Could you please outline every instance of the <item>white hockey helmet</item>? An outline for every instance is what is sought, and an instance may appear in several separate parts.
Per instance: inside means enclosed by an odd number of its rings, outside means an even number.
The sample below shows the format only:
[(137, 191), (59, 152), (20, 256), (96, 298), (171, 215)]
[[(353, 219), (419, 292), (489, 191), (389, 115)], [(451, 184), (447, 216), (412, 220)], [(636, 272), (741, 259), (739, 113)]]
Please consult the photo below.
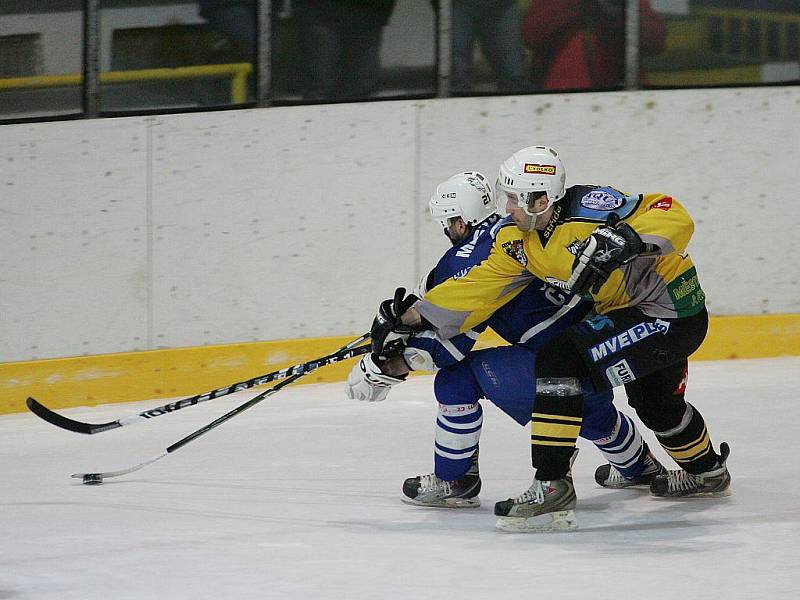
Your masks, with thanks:
[[(532, 146), (517, 151), (501, 164), (496, 185), (499, 214), (504, 214), (507, 198), (516, 199), (518, 205), (530, 216), (541, 214), (565, 195), (565, 169), (556, 151), (548, 146)], [(547, 193), (548, 203), (545, 209), (537, 213), (532, 212), (532, 194), (537, 196), (542, 192)]]
[(438, 220), (446, 231), (450, 219), (460, 216), (466, 224), (473, 226), (483, 221), (495, 212), (495, 199), (492, 187), (486, 177), (480, 173), (471, 171), (456, 174), (439, 184), (430, 199), (429, 206), (432, 217)]

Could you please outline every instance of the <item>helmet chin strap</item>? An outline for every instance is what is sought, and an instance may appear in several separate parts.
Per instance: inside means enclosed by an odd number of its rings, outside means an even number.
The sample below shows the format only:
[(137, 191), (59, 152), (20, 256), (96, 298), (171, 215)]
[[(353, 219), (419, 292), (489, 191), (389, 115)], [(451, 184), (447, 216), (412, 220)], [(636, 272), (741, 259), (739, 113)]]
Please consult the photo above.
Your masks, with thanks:
[(544, 209), (540, 211), (536, 212), (532, 212), (528, 209), (527, 204), (523, 207), (523, 211), (528, 215), (532, 217), (536, 217), (540, 216), (546, 212), (551, 208), (554, 203), (548, 195), (547, 198), (547, 203)]
[(536, 218), (525, 211), (527, 216), (529, 216), (529, 220), (527, 226), (524, 228), (517, 225), (517, 227), (523, 231), (532, 231), (534, 228), (536, 220)]
[(536, 212), (530, 212), (527, 208), (523, 208), (523, 211), (529, 216), (533, 217), (537, 217), (542, 215), (549, 210), (552, 205), (553, 204), (548, 204), (543, 210)]

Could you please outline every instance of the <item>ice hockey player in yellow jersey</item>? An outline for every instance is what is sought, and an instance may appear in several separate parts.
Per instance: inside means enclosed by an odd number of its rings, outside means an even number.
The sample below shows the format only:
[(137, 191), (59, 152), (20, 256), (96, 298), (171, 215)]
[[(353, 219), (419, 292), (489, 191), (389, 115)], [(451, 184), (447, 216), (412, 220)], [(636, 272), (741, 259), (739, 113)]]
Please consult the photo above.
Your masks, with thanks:
[[(501, 165), (496, 186), (500, 214), (510, 214), (517, 227), (502, 228), (487, 259), (464, 277), (443, 282), (403, 314), (382, 315), (387, 327), (407, 325), (434, 329), (449, 338), (481, 322), (517, 295), (531, 273), (553, 287), (594, 300), (596, 316), (574, 326), (544, 345), (536, 363), (536, 382), (528, 382), (535, 399), (531, 425), (531, 456), (535, 474), (531, 487), (517, 497), (496, 503), (497, 527), (507, 531), (532, 532), (576, 528), (576, 495), (569, 471), (583, 414), (583, 393), (625, 385), (629, 404), (681, 468), (656, 477), (650, 484), (653, 497), (727, 496), (731, 479), (725, 463), (730, 449), (723, 442), (715, 453), (702, 415), (684, 399), (688, 366), (687, 357), (699, 347), (707, 333), (708, 315), (696, 270), (686, 250), (695, 226), (679, 201), (660, 193), (627, 195), (611, 187), (578, 185), (567, 188), (564, 167), (555, 150), (541, 145), (518, 150)], [(602, 485), (607, 475), (600, 466), (595, 479)]]

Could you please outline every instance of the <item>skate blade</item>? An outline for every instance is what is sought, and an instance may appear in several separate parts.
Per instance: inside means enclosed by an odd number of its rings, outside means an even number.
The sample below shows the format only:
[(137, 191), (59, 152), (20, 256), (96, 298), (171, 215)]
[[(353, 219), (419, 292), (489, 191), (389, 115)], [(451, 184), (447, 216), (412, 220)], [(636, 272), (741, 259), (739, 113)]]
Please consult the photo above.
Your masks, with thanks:
[(576, 518), (573, 510), (569, 510), (550, 513), (527, 518), (523, 517), (499, 517), (496, 523), (496, 528), (502, 531), (513, 533), (537, 533), (560, 532), (575, 530), (578, 527)]
[(649, 491), (650, 486), (650, 482), (643, 482), (639, 483), (629, 483), (612, 485), (608, 485), (600, 484), (600, 487), (604, 489), (615, 490), (625, 489), (640, 490), (645, 490)]
[(478, 508), (481, 504), (479, 498), (475, 497), (466, 499), (464, 498), (450, 498), (443, 501), (433, 502), (427, 502), (415, 500), (402, 495), (401, 501), (407, 504), (417, 506), (433, 508), (461, 509), (466, 508)]
[(658, 500), (696, 500), (730, 497), (732, 493), (729, 487), (723, 490), (712, 492), (705, 492), (682, 496), (660, 496), (651, 494), (651, 497)]

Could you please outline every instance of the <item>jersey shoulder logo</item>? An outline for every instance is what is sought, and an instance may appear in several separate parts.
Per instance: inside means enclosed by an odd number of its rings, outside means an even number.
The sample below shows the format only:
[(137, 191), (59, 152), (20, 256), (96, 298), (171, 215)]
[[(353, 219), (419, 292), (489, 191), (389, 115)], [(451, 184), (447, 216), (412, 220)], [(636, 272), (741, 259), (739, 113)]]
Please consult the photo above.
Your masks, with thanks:
[(600, 189), (593, 190), (584, 195), (580, 200), (580, 204), (586, 208), (595, 210), (608, 211), (614, 210), (623, 205), (624, 198), (611, 192), (610, 189)]
[(521, 239), (508, 240), (502, 244), (502, 248), (506, 254), (524, 266), (527, 266), (527, 257), (525, 254), (523, 242)]
[(665, 211), (669, 211), (672, 207), (673, 199), (670, 197), (665, 197), (654, 203), (651, 207), (651, 209), (659, 209)]

